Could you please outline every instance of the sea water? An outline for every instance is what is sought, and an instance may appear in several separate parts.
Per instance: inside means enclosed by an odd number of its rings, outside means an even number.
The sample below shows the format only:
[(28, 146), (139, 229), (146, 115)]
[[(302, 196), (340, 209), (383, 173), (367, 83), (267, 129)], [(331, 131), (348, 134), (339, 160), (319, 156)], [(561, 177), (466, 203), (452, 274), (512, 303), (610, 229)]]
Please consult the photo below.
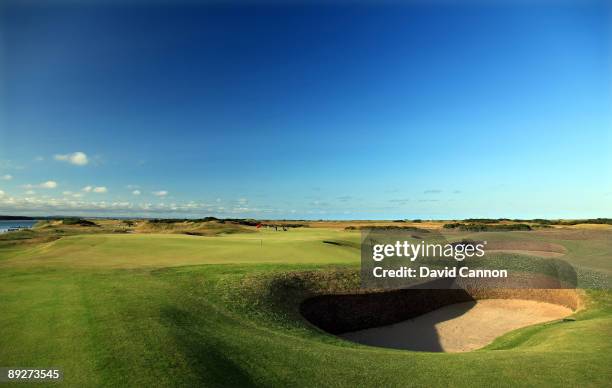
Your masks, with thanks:
[(0, 233), (4, 233), (6, 232), (10, 229), (17, 228), (31, 228), (35, 223), (36, 225), (37, 220), (0, 220)]

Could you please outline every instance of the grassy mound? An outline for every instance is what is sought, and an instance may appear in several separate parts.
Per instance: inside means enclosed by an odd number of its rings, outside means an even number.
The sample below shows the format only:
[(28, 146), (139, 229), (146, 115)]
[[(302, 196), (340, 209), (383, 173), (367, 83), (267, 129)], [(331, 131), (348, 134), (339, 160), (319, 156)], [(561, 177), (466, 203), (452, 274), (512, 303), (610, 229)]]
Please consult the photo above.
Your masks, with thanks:
[(247, 225), (234, 222), (230, 222), (214, 220), (208, 220), (204, 221), (196, 220), (149, 220), (140, 223), (134, 230), (138, 233), (167, 233), (184, 234), (196, 236), (212, 236), (224, 234), (246, 233), (255, 231)]
[(64, 225), (78, 226), (87, 227), (98, 227), (99, 225), (94, 222), (85, 219), (77, 218), (64, 218), (62, 221), (63, 226)]

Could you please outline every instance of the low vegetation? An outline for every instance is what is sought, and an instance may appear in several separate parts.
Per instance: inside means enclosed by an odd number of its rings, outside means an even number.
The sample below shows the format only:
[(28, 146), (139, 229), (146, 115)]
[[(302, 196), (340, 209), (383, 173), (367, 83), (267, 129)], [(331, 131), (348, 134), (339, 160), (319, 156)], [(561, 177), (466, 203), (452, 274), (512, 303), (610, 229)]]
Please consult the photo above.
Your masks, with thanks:
[(448, 229), (456, 229), (462, 231), (480, 232), (495, 231), (528, 231), (533, 229), (530, 225), (522, 223), (514, 224), (502, 224), (480, 223), (449, 223), (443, 225), (443, 228)]
[(359, 226), (351, 226), (353, 225), (345, 227), (345, 230), (385, 230), (390, 231), (394, 230), (403, 231), (408, 231), (428, 233), (429, 231), (425, 229), (417, 227), (411, 226), (386, 225)]
[(501, 219), (496, 219), (476, 218), (470, 218), (468, 219), (464, 219), (463, 222), (469, 223), (488, 224), (495, 224), (504, 221), (510, 221), (509, 219), (499, 218)]
[(81, 226), (88, 227), (98, 227), (99, 225), (94, 222), (85, 219), (79, 218), (65, 218), (63, 219), (62, 220), (62, 224), (65, 225)]
[(608, 225), (612, 225), (612, 219), (608, 218), (583, 219), (569, 220), (563, 220), (543, 219), (539, 218), (533, 219), (516, 219), (500, 218), (496, 219), (482, 218), (469, 218), (464, 220), (460, 223), (477, 224), (498, 224), (503, 222), (522, 223), (541, 225), (547, 225), (551, 226), (555, 225), (560, 226), (570, 226), (584, 224), (599, 225), (603, 224)]
[(612, 219), (608, 218), (597, 218), (595, 219), (573, 220), (568, 221), (568, 220), (549, 221), (549, 224), (554, 225), (570, 225), (589, 224), (593, 224), (597, 225), (599, 224), (612, 225)]

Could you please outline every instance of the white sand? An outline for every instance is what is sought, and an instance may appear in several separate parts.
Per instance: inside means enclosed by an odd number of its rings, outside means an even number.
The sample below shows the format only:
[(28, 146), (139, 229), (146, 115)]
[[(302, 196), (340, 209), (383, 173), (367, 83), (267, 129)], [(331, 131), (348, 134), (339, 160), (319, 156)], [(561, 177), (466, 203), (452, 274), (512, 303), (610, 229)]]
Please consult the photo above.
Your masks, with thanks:
[(572, 310), (566, 307), (548, 303), (524, 300), (506, 299), (487, 299), (478, 301), (449, 305), (416, 318), (391, 325), (342, 334), (342, 338), (363, 344), (374, 346), (424, 351), (445, 352), (462, 352), (478, 349), (490, 343), (496, 338), (506, 333), (519, 328), (539, 323), (560, 319), (572, 314)]

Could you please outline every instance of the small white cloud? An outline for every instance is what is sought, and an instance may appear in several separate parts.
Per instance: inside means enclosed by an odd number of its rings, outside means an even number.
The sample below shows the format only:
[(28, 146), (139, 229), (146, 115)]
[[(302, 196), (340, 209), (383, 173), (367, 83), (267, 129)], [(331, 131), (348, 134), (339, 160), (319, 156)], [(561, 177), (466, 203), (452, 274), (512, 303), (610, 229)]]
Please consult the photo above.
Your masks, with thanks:
[(141, 194), (140, 190), (134, 190), (133, 189), (132, 194), (137, 196)]
[(40, 156), (38, 156), (34, 159), (36, 162), (40, 162), (44, 160), (44, 157)]
[(8, 180), (12, 180), (13, 176), (9, 174), (6, 174), (2, 176), (1, 175), (0, 179), (8, 181)]
[(98, 193), (106, 193), (108, 191), (106, 187), (102, 186), (100, 187), (95, 187), (93, 190), (93, 192)]
[(164, 197), (168, 195), (168, 191), (162, 190), (161, 191), (157, 191), (153, 192), (154, 195), (160, 197)]
[(0, 191), (0, 197), (4, 196), (5, 194), (5, 192), (1, 190)]
[(45, 182), (40, 184), (40, 186), (41, 188), (52, 189), (57, 187), (58, 186), (56, 182), (54, 181), (47, 181)]
[(73, 152), (75, 153), (63, 154), (58, 154), (54, 155), (54, 159), (60, 161), (65, 161), (74, 165), (83, 166), (88, 164), (89, 162), (88, 158), (86, 154), (82, 152)]
[(82, 197), (82, 194), (77, 192), (76, 193), (71, 191), (64, 191), (62, 194), (65, 196), (69, 197), (78, 198)]
[(57, 187), (59, 185), (54, 181), (49, 181), (43, 182), (37, 185), (27, 184), (22, 186), (23, 188), (28, 189), (38, 188), (49, 189), (53, 189)]
[(82, 191), (86, 192), (90, 192), (94, 189), (93, 188), (92, 186), (85, 186), (82, 190)]
[(35, 193), (35, 191), (33, 190), (29, 190), (25, 191), (25, 194), (28, 195), (34, 195)]

